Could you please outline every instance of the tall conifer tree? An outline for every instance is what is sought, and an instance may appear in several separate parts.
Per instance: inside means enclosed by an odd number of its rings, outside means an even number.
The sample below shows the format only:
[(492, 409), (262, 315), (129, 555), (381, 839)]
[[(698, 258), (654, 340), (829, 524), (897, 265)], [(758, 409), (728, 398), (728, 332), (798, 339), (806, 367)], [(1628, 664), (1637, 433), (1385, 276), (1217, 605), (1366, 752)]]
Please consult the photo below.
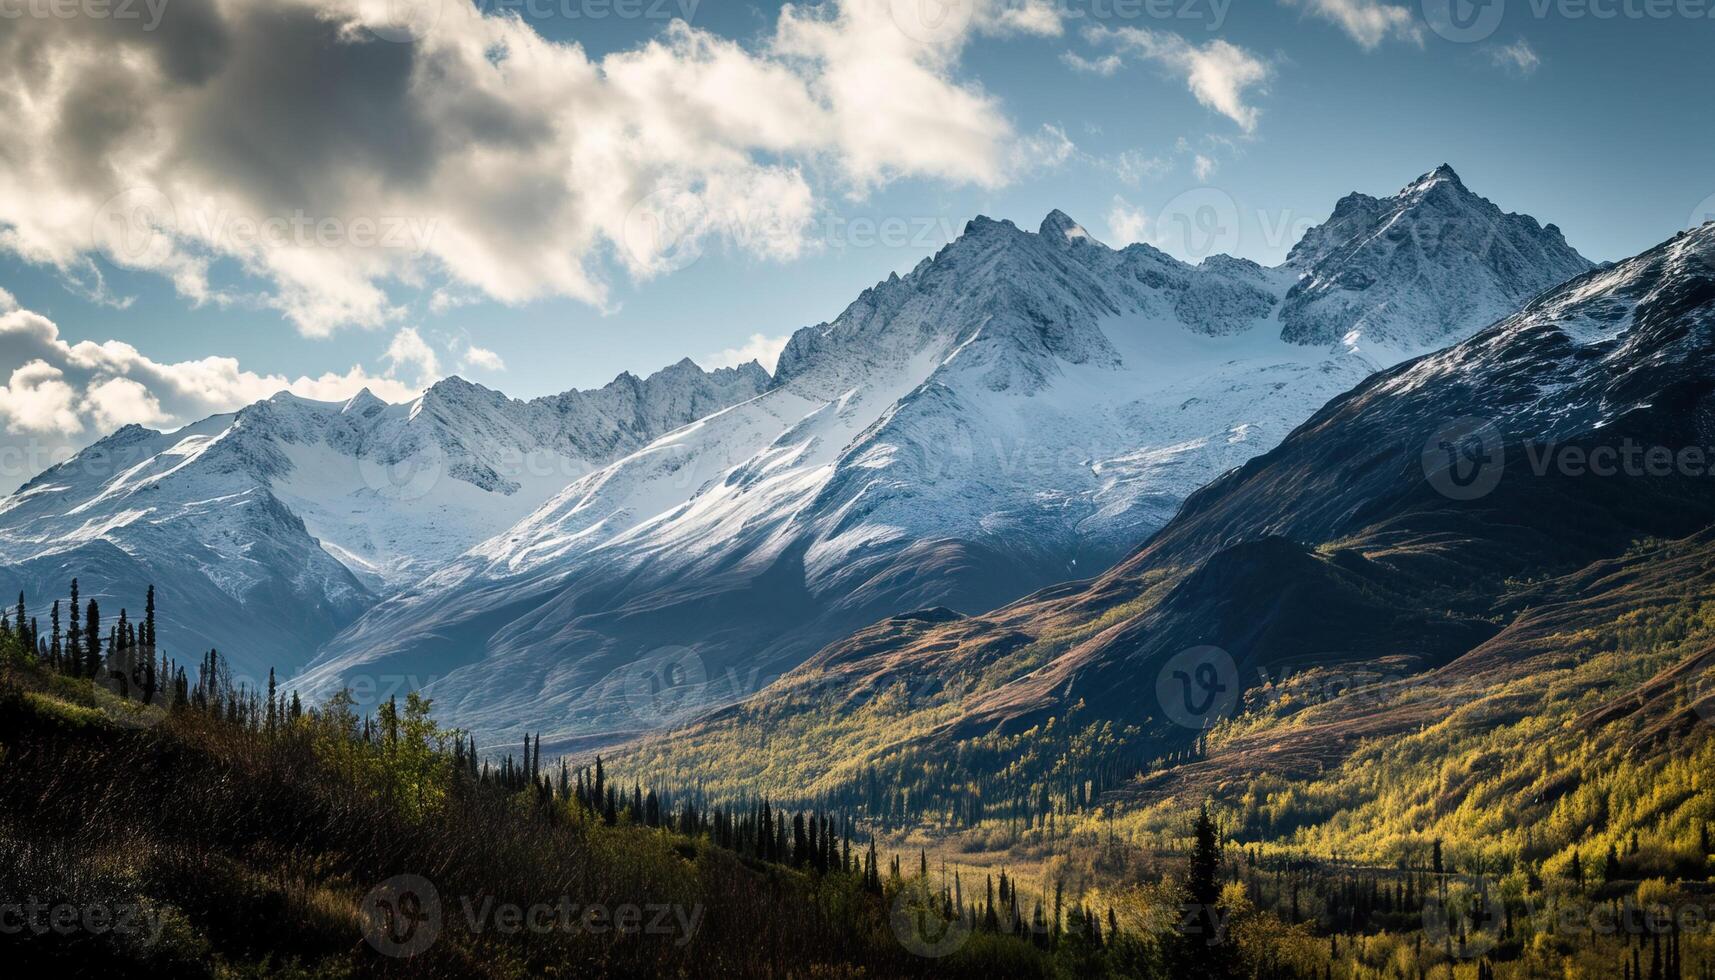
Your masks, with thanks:
[(77, 579), (73, 578), (70, 585), (69, 622), (66, 656), (67, 672), (76, 675), (82, 674), (86, 668), (87, 664), (82, 647), (81, 632), (81, 608), (79, 602), (79, 588)]
[(100, 675), (103, 666), (100, 635), (100, 615), (98, 601), (92, 598), (87, 605), (85, 617), (85, 629), (86, 645), (84, 676), (94, 678)]

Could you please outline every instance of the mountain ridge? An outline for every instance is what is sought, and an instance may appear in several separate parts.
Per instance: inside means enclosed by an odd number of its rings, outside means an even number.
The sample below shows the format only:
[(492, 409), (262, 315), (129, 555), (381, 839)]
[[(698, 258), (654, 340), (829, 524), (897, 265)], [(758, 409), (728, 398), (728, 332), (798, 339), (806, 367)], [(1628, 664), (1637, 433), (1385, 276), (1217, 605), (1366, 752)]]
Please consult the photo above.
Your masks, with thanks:
[[(1081, 740), (1098, 738), (1136, 777), (1107, 802), (1195, 801), (1212, 789), (1260, 779), (1281, 792), (1339, 766), (1373, 739), (1408, 738), (1457, 714), (1482, 710), (1524, 725), (1540, 707), (1501, 686), (1526, 682), (1530, 697), (1565, 698), (1562, 672), (1601, 673), (1574, 651), (1580, 638), (1690, 614), (1708, 601), (1715, 505), (1707, 492), (1711, 455), (1695, 469), (1648, 449), (1715, 446), (1715, 222), (1638, 255), (1571, 280), (1469, 340), (1378, 373), (1322, 408), (1277, 446), (1196, 492), (1162, 531), (1100, 577), (1057, 585), (981, 616), (915, 612), (872, 623), (830, 645), (755, 697), (702, 717), (682, 716), (670, 737), (636, 742), (619, 760), (655, 771), (718, 771), (783, 792), (838, 796), (874, 768), (932, 771), (961, 759), (957, 777), (981, 786), (1022, 752), (1088, 751)], [(1707, 687), (1688, 686), (1709, 655), (1694, 645), (1685, 661), (1651, 664), (1641, 688), (1597, 685), (1574, 717), (1593, 730), (1655, 711), (1642, 736), (1673, 743), (1711, 718)], [(1194, 679), (1203, 669), (1230, 707), (1179, 711), (1172, 670)], [(1473, 480), (1448, 483), (1442, 446), (1470, 442)], [(1227, 721), (1219, 752), (1204, 756), (1203, 740)], [(897, 735), (840, 742), (858, 728)]]
[[(934, 604), (979, 611), (1116, 560), (1169, 518), (1190, 490), (1269, 447), (1322, 403), (1382, 366), (1442, 342), (1445, 321), (1413, 339), (1399, 329), (1399, 296), (1420, 307), (1445, 281), (1421, 294), (1387, 277), (1293, 298), (1294, 322), (1278, 320), (1304, 273), (1223, 257), (1191, 267), (1146, 244), (1109, 250), (1063, 212), (1052, 212), (1036, 234), (980, 215), (936, 255), (863, 291), (836, 319), (797, 331), (785, 346), (770, 391), (576, 482), (538, 512), (372, 612), (326, 648), (300, 681), (313, 690), (400, 662), (434, 663), (442, 706), (462, 721), (480, 726), (632, 725), (623, 690), (639, 669), (688, 650), (733, 698), (810, 656), (824, 641), (888, 613)], [(1413, 242), (1347, 250), (1386, 274), (1392, 256), (1463, 256), (1446, 264), (1453, 277), (1489, 276), (1488, 254), (1547, 255), (1535, 282), (1475, 283), (1461, 331), (1474, 332), (1542, 289), (1591, 266), (1533, 221), (1516, 221), (1436, 172), (1407, 187), (1394, 222), (1443, 214), (1493, 224), (1426, 253)], [(1374, 336), (1347, 328), (1353, 298), (1380, 284)], [(1288, 338), (1326, 309), (1335, 326)], [(1317, 266), (1330, 283), (1339, 279), (1327, 258)]]
[[(58, 595), (79, 565), (79, 549), (100, 542), (128, 557), (125, 563), (105, 549), (89, 556), (84, 594), (121, 600), (150, 582), (166, 595), (197, 596), (206, 611), (224, 610), (228, 624), (164, 623), (163, 641), (182, 653), (213, 646), (234, 653), (247, 671), (292, 670), (323, 641), (386, 593), (435, 568), (522, 516), (566, 482), (615, 456), (722, 405), (753, 396), (767, 385), (767, 373), (754, 363), (713, 372), (677, 365), (644, 379), (623, 375), (605, 388), (520, 401), (458, 378), (442, 379), (409, 404), (388, 404), (366, 389), (343, 401), (316, 401), (283, 391), (231, 413), (210, 416), (169, 433), (128, 425), (28, 481), (0, 504), (0, 560), (21, 589), (37, 595)], [(274, 633), (261, 640), (241, 629), (243, 618), (276, 624)], [(297, 623), (276, 606), (289, 602), (316, 611)], [(98, 569), (124, 566), (125, 578), (111, 579)]]

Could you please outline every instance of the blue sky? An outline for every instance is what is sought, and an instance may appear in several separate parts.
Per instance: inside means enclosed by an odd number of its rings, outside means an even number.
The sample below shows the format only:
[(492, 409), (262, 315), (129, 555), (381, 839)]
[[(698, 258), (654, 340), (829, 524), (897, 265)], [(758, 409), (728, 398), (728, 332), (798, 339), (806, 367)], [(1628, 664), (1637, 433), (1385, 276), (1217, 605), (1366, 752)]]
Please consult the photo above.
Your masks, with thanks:
[[(803, 152), (740, 145), (749, 173), (793, 174), (798, 202), (789, 246), (756, 248), (717, 230), (657, 268), (640, 273), (599, 242), (579, 258), (606, 291), (598, 301), (576, 293), (553, 231), (536, 229), (510, 249), (503, 228), (470, 250), (472, 274), (443, 259), (374, 275), (386, 312), (322, 318), (307, 330), (280, 273), (205, 252), (204, 282), (187, 288), (183, 265), (132, 267), (52, 234), (25, 168), (0, 178), (0, 283), (19, 307), (55, 324), (60, 343), (123, 341), (160, 366), (224, 356), (263, 380), (349, 372), (415, 385), (433, 373), (458, 373), (521, 397), (603, 384), (622, 370), (645, 374), (687, 355), (709, 365), (718, 355), (834, 316), (867, 285), (917, 264), (980, 212), (1033, 228), (1050, 208), (1062, 208), (1110, 243), (1143, 238), (1185, 254), (1164, 220), (1186, 201), (1228, 202), (1239, 222), (1222, 245), (1264, 263), (1278, 262), (1299, 234), (1351, 190), (1386, 195), (1443, 161), (1499, 206), (1558, 224), (1575, 247), (1596, 260), (1628, 256), (1681, 230), (1715, 192), (1715, 135), (1706, 98), (1715, 21), (1696, 0), (1664, 7), (1671, 17), (1628, 16), (1618, 0), (1588, 6), (1617, 16), (1573, 15), (1587, 6), (1513, 0), (1473, 8), (1479, 39), (1450, 42), (1425, 19), (1443, 0), (1239, 0), (1221, 14), (1208, 0), (1169, 3), (1187, 16), (1150, 16), (1156, 4), (1076, 0), (979, 0), (986, 4), (962, 38), (941, 48), (931, 72), (944, 92), (975, 93), (1012, 138), (981, 160), (863, 171), (853, 157), (903, 151), (885, 142), (890, 101), (836, 145)], [(336, 198), (315, 183), (342, 144), (362, 148), (373, 133), (322, 132), (315, 100), (363, 99), (362, 58), (387, 59), (416, 39), (352, 41), (337, 70), (352, 75), (305, 103), (240, 107), (261, 120), (296, 127), (287, 148), (326, 140), (334, 150), (277, 165), (210, 141), (210, 186), (259, 186), (274, 204)], [(603, 0), (522, 0), (486, 6), (489, 21), (519, 14), (545, 41), (581, 45), (591, 62), (634, 51), (674, 29), (662, 18), (566, 17), (567, 11), (604, 11)], [(688, 11), (691, 30), (812, 75), (778, 46), (779, 4), (639, 0), (645, 8)], [(117, 397), (103, 412), (60, 422), (50, 438), (77, 445), (132, 411), (164, 425), (214, 400), (174, 399), (155, 389), (157, 411)], [(64, 139), (66, 116), (87, 114), (96, 133), (125, 100), (93, 85), (88, 93), (59, 100), (60, 119), (35, 122)], [(508, 183), (510, 158), (500, 153), (486, 173), (528, 215), (537, 168)], [(339, 188), (347, 203), (358, 180), (416, 179), (404, 157)], [(34, 355), (30, 345), (0, 345), (0, 384)], [(1195, 92), (1193, 56), (1217, 51), (1214, 88)], [(739, 126), (753, 125), (740, 87), (728, 104)], [(15, 396), (7, 440), (21, 438), (22, 402)], [(535, 144), (507, 133), (504, 119), (492, 124), (498, 143)], [(70, 377), (74, 397), (102, 374)], [(157, 33), (181, 29), (168, 6)], [(464, 22), (438, 10), (436, 30)], [(207, 125), (189, 113), (163, 125)]]

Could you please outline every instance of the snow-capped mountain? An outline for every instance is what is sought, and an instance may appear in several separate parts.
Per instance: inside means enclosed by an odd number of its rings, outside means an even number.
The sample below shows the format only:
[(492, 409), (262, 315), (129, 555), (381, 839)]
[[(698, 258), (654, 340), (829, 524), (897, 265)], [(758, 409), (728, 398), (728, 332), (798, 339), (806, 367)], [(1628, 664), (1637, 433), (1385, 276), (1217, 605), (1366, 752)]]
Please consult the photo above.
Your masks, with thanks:
[(1452, 169), (1444, 164), (1385, 201), (1356, 193), (1340, 200), (1330, 221), (1308, 233), (1289, 254), (1286, 266), (1305, 273), (1288, 294), (1280, 315), (1286, 339), (1307, 344), (1342, 342), (1355, 346), (1410, 349), (1443, 345), (1467, 335), (1474, 320), (1487, 323), (1586, 265), (1553, 224), (1545, 227), (1529, 216), (1503, 213), (1492, 203), (1469, 192)]
[(162, 596), (164, 645), (187, 657), (216, 646), (250, 670), (295, 669), (326, 639), (382, 596), (405, 586), (528, 514), (568, 483), (690, 421), (756, 394), (770, 381), (759, 365), (705, 373), (687, 360), (643, 380), (626, 373), (604, 388), (523, 402), (456, 378), (439, 382), (410, 404), (389, 405), (366, 391), (343, 403), (317, 402), (282, 393), (232, 414), (215, 416), (168, 434), (130, 425), (37, 477), (0, 503), (0, 575), (37, 597), (61, 596), (69, 577), (79, 575), (83, 593), (114, 607), (140, 605), (141, 591), (151, 581)]
[(783, 354), (771, 390), (671, 434), (576, 482), (527, 518), (370, 612), (329, 644), (299, 682), (321, 690), (357, 675), (406, 670), (433, 676), (438, 706), (460, 723), (499, 733), (525, 726), (563, 732), (660, 724), (652, 699), (634, 697), (668, 672), (693, 679), (712, 702), (747, 695), (839, 633), (897, 611), (938, 605), (981, 611), (1049, 583), (1096, 573), (1159, 528), (1192, 490), (1277, 443), (1316, 408), (1379, 368), (1478, 331), (1538, 292), (1590, 268), (1552, 227), (1500, 212), (1442, 167), (1386, 201), (1354, 195), (1277, 270), (1221, 255), (1192, 267), (1144, 244), (1113, 251), (1058, 211), (1034, 233), (981, 217), (935, 257), (866, 291), (837, 320), (797, 332)]
[[(1453, 670), (1477, 675), (1583, 624), (1547, 629), (1532, 620), (1533, 607), (1564, 613), (1579, 599), (1595, 624), (1635, 615), (1658, 600), (1621, 569), (1620, 556), (1677, 541), (1707, 568), (1715, 499), (1708, 493), (1715, 415), (1715, 230), (1714, 221), (1630, 259), (1576, 278), (1467, 341), (1381, 373), (1319, 410), (1279, 447), (1199, 491), (1149, 544), (1095, 582), (1073, 587), (1032, 609), (954, 624), (966, 632), (999, 625), (1028, 638), (1105, 616), (1168, 570), (1189, 570), (1172, 590), (1141, 614), (1118, 617), (1044, 666), (968, 701), (940, 736), (1025, 729), (1083, 699), (1096, 716), (1140, 721), (1158, 702), (1153, 689), (1166, 661), (1192, 647), (1211, 643), (1231, 653), (1240, 679), (1283, 676), (1284, 665), (1338, 669), (1338, 663), (1396, 656), (1386, 673), (1431, 669), (1460, 657)], [(1663, 595), (1679, 600), (1684, 584), (1670, 579)], [(924, 650), (945, 648), (929, 637), (917, 639)], [(885, 664), (891, 650), (880, 648), (873, 664)]]
[[(831, 773), (860, 774), (871, 764), (951, 765), (960, 782), (996, 775), (970, 741), (1062, 725), (1061, 736), (1109, 723), (1124, 767), (1186, 749), (1219, 721), (1246, 712), (1215, 752), (1159, 770), (1121, 793), (1202, 792), (1219, 780), (1310, 778), (1358, 752), (1373, 760), (1378, 741), (1411, 736), (1488, 701), (1481, 718), (1537, 732), (1554, 702), (1577, 712), (1580, 736), (1613, 737), (1621, 720), (1638, 719), (1642, 733), (1623, 742), (1641, 753), (1668, 753), (1705, 734), (1715, 696), (1694, 681), (1710, 654), (1699, 642), (1623, 641), (1620, 661), (1665, 654), (1650, 671), (1609, 670), (1614, 687), (1564, 684), (1568, 668), (1591, 656), (1583, 638), (1610, 635), (1616, 624), (1668, 622), (1710, 593), (1715, 559), (1715, 495), (1709, 492), (1715, 441), (1715, 221), (1632, 258), (1572, 279), (1470, 339), (1372, 376), (1319, 409), (1275, 448), (1198, 490), (1150, 542), (1096, 579), (1061, 584), (977, 617), (931, 608), (885, 618), (838, 639), (752, 701), (694, 720), (621, 762), (660, 768), (715, 758), (787, 795), (811, 786), (828, 794)], [(881, 715), (895, 739), (827, 743), (856, 713)], [(1182, 680), (1210, 668), (1222, 689), (1202, 680), (1199, 709)], [(1535, 690), (1516, 682), (1554, 678)]]

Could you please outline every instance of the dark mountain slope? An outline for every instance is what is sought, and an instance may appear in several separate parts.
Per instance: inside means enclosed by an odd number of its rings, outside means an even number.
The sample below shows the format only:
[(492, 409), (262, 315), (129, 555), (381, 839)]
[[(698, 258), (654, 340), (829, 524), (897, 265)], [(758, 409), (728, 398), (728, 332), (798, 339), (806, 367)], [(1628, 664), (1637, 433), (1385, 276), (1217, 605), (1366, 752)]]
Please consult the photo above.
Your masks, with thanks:
[[(1420, 692), (1455, 688), (1466, 705), (1536, 670), (1557, 669), (1554, 657), (1601, 634), (1627, 638), (1631, 619), (1688, 617), (1677, 604), (1696, 600), (1715, 561), (1697, 536), (1715, 522), (1715, 271), (1714, 223), (1630, 260), (1571, 281), (1468, 341), (1380, 374), (1326, 406), (1276, 448), (1196, 493), (1162, 532), (1100, 579), (1051, 589), (985, 616), (918, 628), (895, 645), (879, 634), (830, 648), (845, 674), (873, 687), (892, 677), (956, 676), (936, 691), (913, 691), (882, 719), (897, 734), (870, 744), (931, 759), (955, 758), (969, 745), (1049, 730), (1054, 720), (1118, 726), (1134, 759), (1181, 752), (1200, 741), (1200, 727), (1174, 720), (1160, 685), (1186, 650), (1217, 646), (1231, 661), (1220, 680), (1243, 694), (1239, 716), (1257, 712), (1254, 747), (1174, 770), (1221, 766), (1256, 772), (1318, 771), (1367, 737), (1413, 731), (1446, 719), (1454, 708)], [(837, 731), (847, 718), (785, 720), (773, 696), (828, 677), (807, 668), (728, 716), (687, 733), (665, 758), (743, 744), (765, 713), (774, 730)], [(1366, 698), (1276, 727), (1279, 692), (1334, 676), (1371, 685), (1391, 677), (1411, 696)], [(1483, 710), (1518, 719), (1543, 708), (1537, 690), (1506, 693)], [(796, 780), (873, 763), (836, 752), (797, 768)], [(1664, 734), (1683, 724), (1682, 705), (1660, 702), (1646, 719)], [(836, 713), (835, 698), (809, 698), (791, 710)], [(1679, 541), (1675, 566), (1654, 572), (1664, 541)], [(979, 638), (1002, 632), (1018, 638), (989, 656)], [(780, 768), (778, 745), (745, 766)], [(1626, 708), (1587, 714), (1593, 724)], [(1295, 705), (1327, 699), (1302, 692)]]

